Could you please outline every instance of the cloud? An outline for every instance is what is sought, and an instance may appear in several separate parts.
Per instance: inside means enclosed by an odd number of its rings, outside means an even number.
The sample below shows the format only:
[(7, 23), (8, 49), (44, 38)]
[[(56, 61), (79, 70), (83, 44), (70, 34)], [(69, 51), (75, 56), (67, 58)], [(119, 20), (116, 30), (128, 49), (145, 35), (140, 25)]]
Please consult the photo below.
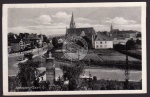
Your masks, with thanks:
[(78, 21), (89, 21), (89, 19), (80, 17), (75, 19)]
[(35, 19), (36, 22), (42, 24), (51, 24), (52, 19), (51, 18), (49, 15), (42, 15)]
[(96, 32), (97, 31), (111, 31), (108, 29), (110, 29), (108, 25), (98, 24), (97, 24), (93, 25), (93, 26)]
[(92, 27), (92, 25), (88, 23), (76, 23), (76, 27), (78, 28), (79, 27)]
[(66, 28), (59, 26), (60, 27), (54, 26), (50, 26), (38, 25), (36, 26), (29, 26), (25, 27), (21, 26), (9, 28), (8, 31), (11, 32), (12, 32), (17, 34), (26, 32), (29, 33), (33, 33), (42, 34), (40, 33), (47, 35), (54, 35), (65, 34), (66, 32)]
[(9, 33), (10, 32), (12, 32), (17, 34), (27, 32), (31, 32), (31, 30), (26, 27), (20, 26), (16, 26), (18, 27), (14, 27), (8, 28)]
[(52, 15), (53, 18), (64, 19), (70, 19), (71, 18), (71, 14), (67, 14), (66, 12), (59, 12), (54, 15)]
[(119, 28), (121, 30), (132, 30), (141, 31), (141, 24), (131, 24), (129, 25), (116, 25), (115, 29), (116, 28)]
[(67, 25), (66, 25), (62, 23), (54, 23), (56, 24), (48, 25), (41, 25), (31, 26), (27, 26), (28, 29), (35, 30), (40, 29), (38, 30), (45, 29), (65, 29)]
[(136, 24), (137, 22), (133, 20), (129, 20), (125, 19), (122, 17), (116, 17), (112, 19), (108, 18), (106, 18), (105, 22), (108, 23), (112, 23), (118, 25), (125, 25), (132, 24)]

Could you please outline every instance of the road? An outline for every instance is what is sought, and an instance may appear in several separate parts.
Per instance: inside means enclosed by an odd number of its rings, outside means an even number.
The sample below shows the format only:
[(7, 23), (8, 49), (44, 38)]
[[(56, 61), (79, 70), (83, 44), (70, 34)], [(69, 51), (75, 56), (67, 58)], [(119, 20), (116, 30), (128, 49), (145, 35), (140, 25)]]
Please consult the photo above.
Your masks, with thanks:
[[(22, 61), (18, 61), (18, 59), (22, 57), (23, 57), (23, 55), (24, 51), (22, 54), (16, 53), (18, 54), (9, 54), (8, 57), (8, 71), (9, 69), (8, 74), (9, 76), (13, 76), (17, 74), (18, 70), (16, 63), (17, 64)], [(29, 50), (33, 52), (34, 56), (41, 55), (48, 49), (46, 48), (45, 46), (43, 50), (43, 48), (38, 48), (40, 49), (36, 48), (38, 49)], [(38, 54), (38, 52), (39, 52), (39, 53)]]

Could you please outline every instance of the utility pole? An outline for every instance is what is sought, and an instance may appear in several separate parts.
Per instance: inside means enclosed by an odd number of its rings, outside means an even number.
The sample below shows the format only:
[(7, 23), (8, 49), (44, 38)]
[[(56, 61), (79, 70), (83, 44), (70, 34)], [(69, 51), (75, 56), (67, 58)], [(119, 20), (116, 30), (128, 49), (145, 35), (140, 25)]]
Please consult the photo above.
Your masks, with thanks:
[(126, 59), (125, 72), (125, 80), (124, 87), (127, 91), (129, 88), (129, 70), (128, 57), (127, 53), (128, 51), (127, 44), (126, 46)]
[(89, 80), (90, 78), (90, 74), (91, 76), (90, 71), (90, 58), (89, 61)]
[(90, 89), (90, 80), (91, 82), (90, 77), (91, 76), (90, 69), (90, 58), (89, 61), (89, 80), (88, 85)]

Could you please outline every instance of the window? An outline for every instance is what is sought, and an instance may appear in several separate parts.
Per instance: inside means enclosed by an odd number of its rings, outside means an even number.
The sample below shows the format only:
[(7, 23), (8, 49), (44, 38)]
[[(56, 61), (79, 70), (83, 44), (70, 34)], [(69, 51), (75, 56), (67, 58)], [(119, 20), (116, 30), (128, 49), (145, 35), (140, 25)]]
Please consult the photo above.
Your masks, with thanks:
[(102, 41), (99, 43), (102, 44)]
[(100, 44), (100, 48), (103, 48), (102, 44), (101, 46)]
[(98, 48), (98, 45), (96, 45), (96, 48)]
[(107, 42), (108, 41), (105, 41), (105, 45)]

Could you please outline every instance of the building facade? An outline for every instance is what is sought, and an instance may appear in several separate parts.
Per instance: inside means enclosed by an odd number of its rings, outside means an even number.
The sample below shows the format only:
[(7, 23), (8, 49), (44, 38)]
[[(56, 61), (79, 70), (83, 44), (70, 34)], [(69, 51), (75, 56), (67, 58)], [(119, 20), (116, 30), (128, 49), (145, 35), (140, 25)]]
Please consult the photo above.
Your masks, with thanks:
[(97, 33), (97, 37), (95, 39), (94, 44), (94, 48), (97, 49), (106, 49), (113, 48), (113, 40), (106, 35), (102, 33)]
[(113, 44), (121, 44), (125, 45), (128, 40), (133, 38), (133, 40), (136, 36), (137, 31), (129, 30), (124, 30), (120, 31), (119, 29), (113, 29), (113, 27), (111, 24), (110, 31), (110, 32), (108, 36), (112, 38), (113, 40)]

